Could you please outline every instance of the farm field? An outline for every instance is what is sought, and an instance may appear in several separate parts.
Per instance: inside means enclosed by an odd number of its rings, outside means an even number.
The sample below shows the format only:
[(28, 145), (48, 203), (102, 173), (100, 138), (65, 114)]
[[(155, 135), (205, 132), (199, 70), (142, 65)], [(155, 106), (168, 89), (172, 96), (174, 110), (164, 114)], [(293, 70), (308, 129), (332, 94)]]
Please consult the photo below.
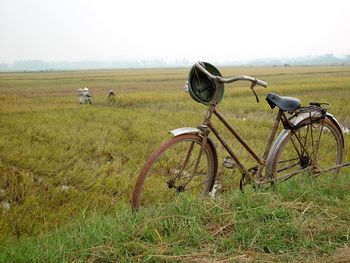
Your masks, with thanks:
[[(204, 117), (206, 107), (192, 100), (183, 87), (190, 69), (89, 70), (87, 71), (0, 73), (0, 262), (56, 261), (149, 262), (233, 262), (270, 261), (311, 262), (350, 262), (350, 168), (344, 168), (339, 175), (328, 174), (316, 179), (301, 175), (272, 190), (239, 192), (239, 173), (219, 167), (219, 180), (221, 187), (215, 200), (202, 200), (194, 198), (180, 198), (171, 204), (146, 208), (135, 214), (130, 211), (129, 200), (138, 173), (149, 155), (161, 142), (170, 137), (168, 131), (180, 127), (197, 127)], [(224, 98), (218, 108), (248, 143), (261, 155), (274, 120), (276, 109), (272, 111), (264, 99), (268, 92), (297, 97), (305, 105), (312, 101), (330, 103), (329, 110), (344, 127), (345, 151), (344, 159), (350, 162), (350, 67), (251, 67), (219, 68), (223, 76), (250, 75), (269, 82), (269, 88), (256, 88), (261, 103), (257, 103), (246, 82), (226, 85)], [(89, 87), (93, 101), (93, 105), (78, 105), (77, 88)], [(232, 140), (228, 140), (238, 154), (248, 166), (253, 160)], [(106, 101), (110, 88), (116, 93), (115, 101)], [(219, 161), (226, 156), (219, 146)], [(229, 138), (227, 133), (223, 132), (224, 138)]]

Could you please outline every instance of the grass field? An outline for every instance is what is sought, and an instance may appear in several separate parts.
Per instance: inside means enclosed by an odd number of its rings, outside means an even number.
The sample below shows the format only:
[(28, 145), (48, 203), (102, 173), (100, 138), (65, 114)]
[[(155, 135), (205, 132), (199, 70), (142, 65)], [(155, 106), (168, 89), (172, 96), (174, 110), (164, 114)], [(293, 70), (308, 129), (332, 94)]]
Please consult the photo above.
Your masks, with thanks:
[[(336, 177), (330, 174), (317, 179), (300, 176), (280, 186), (275, 190), (240, 193), (238, 189), (239, 174), (219, 168), (219, 179), (222, 186), (216, 200), (180, 199), (159, 208), (147, 208), (136, 214), (131, 212), (128, 203), (138, 173), (150, 153), (169, 136), (168, 131), (183, 126), (198, 127), (204, 116), (206, 107), (193, 101), (183, 89), (189, 69), (156, 69), (152, 70), (103, 70), (99, 71), (0, 73), (0, 262), (56, 261), (149, 262), (192, 262), (307, 261), (350, 262), (350, 173), (347, 167)], [(219, 68), (224, 76), (243, 74), (263, 79), (271, 85), (266, 89), (256, 89), (261, 101), (258, 105), (246, 82), (226, 86), (224, 99), (218, 108), (245, 139), (261, 155), (276, 113), (263, 99), (268, 92), (298, 97), (305, 106), (311, 101), (330, 102), (329, 110), (345, 128), (345, 161), (350, 161), (350, 136), (346, 128), (350, 128), (350, 67), (277, 67), (247, 68)], [(93, 105), (79, 105), (76, 94), (77, 88), (88, 86), (93, 97)], [(233, 140), (228, 140), (248, 166), (252, 161)], [(110, 88), (116, 92), (116, 99), (113, 103), (106, 101)], [(219, 160), (226, 156), (219, 147)], [(227, 139), (229, 134), (222, 132)]]

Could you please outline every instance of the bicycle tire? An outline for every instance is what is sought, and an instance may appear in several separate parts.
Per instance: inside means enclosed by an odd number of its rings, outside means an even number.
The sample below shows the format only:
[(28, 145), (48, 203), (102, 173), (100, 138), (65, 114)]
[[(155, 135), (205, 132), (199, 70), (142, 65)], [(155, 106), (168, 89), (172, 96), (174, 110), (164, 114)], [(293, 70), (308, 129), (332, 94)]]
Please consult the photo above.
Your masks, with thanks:
[[(140, 206), (145, 206), (156, 203), (156, 204), (173, 201), (177, 194), (189, 192), (193, 194), (207, 195), (212, 190), (215, 180), (217, 172), (217, 157), (215, 148), (209, 139), (206, 144), (198, 166), (197, 172), (193, 173), (195, 161), (197, 159), (203, 138), (196, 134), (184, 134), (172, 138), (165, 142), (149, 156), (138, 177), (134, 188), (131, 201), (133, 210), (138, 210)], [(190, 182), (186, 185), (192, 174), (195, 174)], [(187, 165), (184, 167), (183, 163), (187, 158)]]
[[(308, 171), (315, 175), (335, 166), (341, 164), (343, 156), (344, 147), (342, 137), (342, 132), (327, 116), (323, 119), (299, 128), (294, 131), (287, 129), (283, 130), (277, 140), (276, 147), (273, 147), (267, 161), (267, 166), (265, 176), (266, 182), (272, 181), (272, 185), (274, 182), (287, 180), (297, 174)], [(336, 174), (340, 169), (334, 169)]]

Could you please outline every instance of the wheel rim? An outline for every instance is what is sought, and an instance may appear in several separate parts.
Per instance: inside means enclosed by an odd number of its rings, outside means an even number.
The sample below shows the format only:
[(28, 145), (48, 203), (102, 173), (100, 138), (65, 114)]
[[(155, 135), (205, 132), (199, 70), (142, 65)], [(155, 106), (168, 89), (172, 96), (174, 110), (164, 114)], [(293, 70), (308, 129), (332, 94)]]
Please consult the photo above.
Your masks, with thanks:
[(196, 195), (207, 195), (213, 179), (214, 169), (214, 162), (212, 154), (208, 145), (205, 147), (200, 159), (196, 172), (193, 172), (201, 146), (201, 137), (185, 138), (177, 141), (175, 137), (174, 140), (167, 144), (163, 145), (153, 153), (141, 172), (140, 177), (144, 177), (139, 190), (134, 190), (134, 198), (138, 201), (133, 200), (133, 206), (146, 206), (173, 201), (177, 197), (189, 194)]
[(275, 157), (275, 160), (271, 176), (275, 179), (283, 181), (297, 174), (307, 171), (313, 174), (317, 174), (340, 163), (342, 155), (342, 148), (341, 141), (338, 130), (326, 119), (323, 121), (305, 126), (295, 131), (291, 131), (282, 143)]

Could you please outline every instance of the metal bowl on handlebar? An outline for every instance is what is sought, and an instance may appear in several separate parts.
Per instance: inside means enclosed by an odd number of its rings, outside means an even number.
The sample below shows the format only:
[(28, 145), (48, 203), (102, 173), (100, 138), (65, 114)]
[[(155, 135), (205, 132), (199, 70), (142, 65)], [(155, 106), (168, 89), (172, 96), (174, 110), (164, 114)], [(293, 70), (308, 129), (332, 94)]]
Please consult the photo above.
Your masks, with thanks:
[(219, 89), (216, 99), (216, 103), (218, 103), (222, 100), (224, 92), (224, 83), (231, 83), (237, 81), (251, 81), (251, 89), (254, 94), (256, 98), (257, 102), (260, 102), (254, 88), (257, 85), (264, 87), (267, 87), (268, 84), (264, 81), (255, 78), (250, 76), (242, 75), (237, 76), (230, 78), (224, 78), (221, 74), (218, 69), (209, 63), (205, 62), (198, 62), (190, 69), (188, 84), (189, 92), (192, 98), (196, 101), (204, 104), (208, 106), (213, 99), (217, 89)]
[(219, 90), (219, 95), (217, 101), (218, 104), (223, 97), (224, 93), (224, 85), (222, 81), (216, 82), (216, 80), (220, 80), (222, 76), (218, 69), (214, 66), (209, 63), (205, 62), (197, 63), (191, 68), (189, 75), (188, 84), (188, 89), (191, 96), (194, 100), (205, 105), (209, 105), (213, 98), (217, 87)]

